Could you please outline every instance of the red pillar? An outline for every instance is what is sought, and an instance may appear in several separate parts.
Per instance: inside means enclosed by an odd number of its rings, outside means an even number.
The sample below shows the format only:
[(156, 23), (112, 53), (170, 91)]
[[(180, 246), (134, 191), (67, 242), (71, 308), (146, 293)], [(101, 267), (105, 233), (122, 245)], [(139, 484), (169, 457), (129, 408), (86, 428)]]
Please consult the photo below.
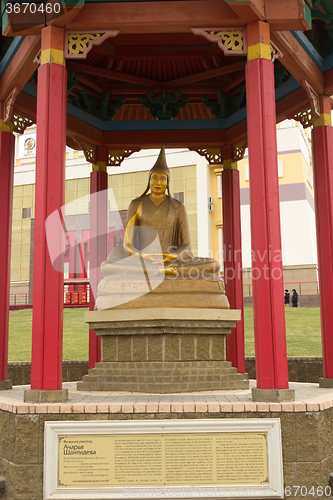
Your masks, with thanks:
[(333, 387), (333, 289), (332, 285), (333, 281), (333, 129), (331, 125), (331, 100), (329, 96), (320, 96), (320, 102), (321, 114), (320, 118), (313, 118), (312, 144), (313, 148), (314, 182), (316, 217), (318, 261), (321, 316), (322, 349), (323, 357), (323, 377), (320, 381), (320, 387)]
[(288, 373), (286, 343), (283, 276), (280, 227), (279, 190), (278, 182), (274, 72), (270, 51), (270, 33), (268, 24), (259, 21), (248, 25), (247, 29), (248, 39), (248, 60), (246, 68), (247, 110), (248, 143), (249, 155), (252, 258), (253, 305), (257, 382), (257, 389), (253, 389), (253, 398), (257, 400), (278, 400), (294, 398), (294, 391), (288, 389)]
[[(14, 154), (15, 138), (12, 132), (13, 128), (13, 123), (5, 123), (0, 118), (0, 224), (1, 243), (0, 248), (0, 262), (2, 263), (0, 267), (0, 390), (10, 389), (12, 385), (11, 381), (7, 380), (8, 350), (9, 316), (10, 280), (11, 246), (12, 222), (13, 186), (14, 164)], [(3, 106), (0, 102), (0, 117), (3, 117)]]
[[(42, 29), (41, 48), (41, 65), (38, 70), (37, 107), (37, 133), (35, 221), (34, 252), (33, 322), (32, 337), (31, 390), (25, 392), (25, 401), (62, 401), (67, 399), (67, 390), (62, 390), (62, 346), (63, 324), (63, 274), (60, 263), (56, 271), (52, 266), (47, 246), (45, 224), (47, 217), (52, 213), (59, 210), (64, 203), (65, 179), (65, 156), (67, 81), (63, 49), (64, 34), (61, 28), (50, 26)], [(64, 232), (53, 234), (53, 245), (57, 245), (58, 256), (62, 254), (64, 249)]]
[[(90, 295), (89, 310), (93, 311), (95, 306), (95, 302), (98, 284), (103, 278), (100, 267), (102, 262), (106, 260), (108, 249), (108, 177), (106, 169), (107, 149), (102, 147), (97, 147), (96, 156), (97, 160), (93, 167), (90, 179)], [(96, 335), (95, 330), (89, 330), (89, 368), (95, 368), (95, 363), (101, 361), (101, 352), (100, 337)]]
[(232, 160), (232, 148), (226, 145), (223, 149), (222, 195), (223, 211), (223, 233), (224, 255), (224, 276), (226, 292), (230, 305), (231, 309), (237, 309), (241, 310), (241, 321), (237, 322), (237, 326), (226, 339), (226, 359), (232, 363), (232, 366), (236, 367), (239, 373), (245, 373), (244, 321), (243, 279), (242, 272), (242, 258), (240, 204), (239, 172)]

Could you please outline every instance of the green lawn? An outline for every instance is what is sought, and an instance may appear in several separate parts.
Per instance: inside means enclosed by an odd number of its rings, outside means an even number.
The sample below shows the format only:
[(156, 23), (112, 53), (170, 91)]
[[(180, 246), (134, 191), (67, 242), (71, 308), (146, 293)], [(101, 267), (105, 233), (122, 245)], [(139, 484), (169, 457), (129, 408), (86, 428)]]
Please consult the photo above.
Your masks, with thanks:
[[(288, 356), (306, 356), (313, 357), (322, 355), (321, 346), (320, 308), (285, 308), (286, 321), (287, 351)], [(244, 310), (245, 336), (245, 350), (246, 356), (254, 356), (253, 310), (254, 309), (247, 306)]]
[[(63, 360), (84, 360), (88, 359), (88, 338), (89, 328), (83, 318), (84, 312), (88, 308), (64, 308), (64, 315), (63, 342)], [(9, 361), (31, 361), (32, 310), (22, 310), (20, 311), (10, 311), (9, 341)]]
[[(320, 321), (320, 313), (319, 308), (286, 308), (286, 315), (287, 345), (288, 356), (321, 356)], [(63, 360), (83, 360), (88, 359), (88, 325), (84, 323), (83, 316), (85, 308), (64, 308), (64, 337)], [(32, 310), (23, 310), (10, 312), (9, 353), (9, 361), (31, 361), (31, 344)], [(246, 307), (245, 312), (245, 350), (246, 356), (254, 356), (253, 308)]]

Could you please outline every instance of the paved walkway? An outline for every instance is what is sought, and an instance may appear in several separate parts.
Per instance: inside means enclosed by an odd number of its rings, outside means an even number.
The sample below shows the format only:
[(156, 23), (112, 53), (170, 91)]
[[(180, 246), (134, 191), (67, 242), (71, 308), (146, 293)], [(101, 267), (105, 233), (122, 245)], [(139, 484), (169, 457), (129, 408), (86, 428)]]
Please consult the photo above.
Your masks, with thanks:
[(69, 388), (69, 400), (65, 403), (32, 404), (23, 402), (24, 390), (31, 386), (15, 386), (11, 389), (6, 391), (0, 391), (0, 409), (16, 413), (130, 413), (188, 413), (247, 412), (265, 412), (270, 411), (279, 412), (318, 411), (333, 407), (333, 389), (319, 388), (318, 384), (306, 383), (290, 383), (290, 388), (295, 389), (295, 401), (278, 403), (253, 403), (251, 395), (251, 388), (256, 386), (256, 380), (250, 380), (250, 390), (224, 391), (173, 394), (149, 394), (122, 392), (85, 392), (77, 391), (75, 382), (64, 383), (62, 388)]

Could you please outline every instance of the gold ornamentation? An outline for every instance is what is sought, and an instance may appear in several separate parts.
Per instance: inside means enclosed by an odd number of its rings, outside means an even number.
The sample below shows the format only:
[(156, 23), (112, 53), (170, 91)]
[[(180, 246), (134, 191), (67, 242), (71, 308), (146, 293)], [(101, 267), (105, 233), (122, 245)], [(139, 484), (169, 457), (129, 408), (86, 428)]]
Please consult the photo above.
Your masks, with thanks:
[(243, 159), (244, 157), (245, 151), (247, 147), (247, 141), (242, 141), (244, 142), (240, 143), (234, 147), (234, 155), (233, 160), (235, 161), (239, 161)]
[(94, 34), (90, 34), (86, 33), (88, 34), (69, 34), (68, 37), (68, 53), (71, 54), (83, 54), (88, 47), (89, 42), (92, 40), (96, 40), (100, 38), (101, 34), (99, 33)]
[(213, 149), (198, 149), (196, 150), (200, 155), (205, 157), (209, 165), (221, 165), (223, 161), (222, 158), (222, 153), (220, 148), (215, 148)]
[(283, 57), (283, 54), (281, 50), (271, 41), (270, 43), (271, 57), (271, 61), (273, 62), (277, 59)]
[(84, 141), (80, 138), (75, 136), (73, 136), (73, 140), (77, 143), (83, 152), (87, 162), (91, 163), (95, 163), (96, 159), (96, 155), (95, 146)]
[(103, 42), (110, 37), (114, 37), (118, 35), (119, 30), (110, 30), (99, 33), (92, 30), (88, 30), (84, 33), (77, 33), (72, 31), (66, 31), (64, 58), (85, 59), (90, 51), (94, 45), (99, 45)]
[(26, 128), (27, 128), (33, 124), (34, 124), (34, 120), (18, 115), (15, 114), (13, 117), (14, 131), (15, 132), (19, 134), (23, 134)]
[(113, 150), (109, 149), (108, 151), (108, 155), (107, 166), (120, 166), (123, 160), (128, 157), (136, 151), (138, 150), (132, 150), (134, 149), (128, 150)]
[(309, 83), (305, 80), (303, 80), (303, 85), (304, 85), (311, 103), (311, 107), (314, 114), (318, 117), (320, 117), (320, 108), (319, 97), (317, 93)]
[(312, 111), (310, 107), (309, 109), (305, 110), (294, 115), (293, 118), (294, 120), (299, 122), (302, 124), (303, 128), (307, 128), (311, 126), (312, 126)]
[(12, 121), (13, 117), (12, 118), (13, 113), (13, 109), (16, 98), (19, 92), (19, 87), (15, 86), (5, 102), (5, 110), (4, 123), (8, 123), (8, 122)]
[(243, 50), (243, 32), (239, 30), (233, 31), (227, 31), (223, 30), (216, 33), (213, 31), (209, 32), (212, 37), (219, 37), (221, 40), (221, 42), (225, 48), (229, 51), (236, 51)]
[(38, 51), (40, 52), (38, 52), (33, 60), (33, 63), (40, 65), (41, 63), (41, 50)]
[(4, 121), (5, 123), (9, 121), (10, 120), (10, 116), (11, 112), (10, 114), (11, 103), (11, 99), (9, 99), (6, 101), (5, 108), (6, 108), (5, 111), (5, 117)]
[(88, 144), (84, 143), (82, 143), (83, 151), (87, 162), (94, 163), (95, 161), (95, 148), (92, 146)]
[(199, 35), (203, 36), (207, 39), (212, 42), (217, 43), (220, 48), (224, 53), (224, 55), (246, 55), (247, 53), (246, 31), (245, 28), (240, 28), (230, 27), (226, 28), (222, 27), (213, 27), (209, 28), (191, 28), (191, 30), (195, 35)]
[(36, 143), (34, 139), (32, 138), (28, 138), (24, 143), (24, 147), (27, 151), (31, 151), (35, 147)]

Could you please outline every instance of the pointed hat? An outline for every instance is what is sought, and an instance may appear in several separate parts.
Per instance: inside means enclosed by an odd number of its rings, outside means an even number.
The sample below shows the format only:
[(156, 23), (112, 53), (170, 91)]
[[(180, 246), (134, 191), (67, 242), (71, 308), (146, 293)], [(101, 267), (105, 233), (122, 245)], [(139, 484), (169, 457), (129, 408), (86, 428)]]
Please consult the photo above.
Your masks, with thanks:
[(162, 173), (166, 174), (169, 179), (170, 174), (169, 169), (167, 165), (165, 151), (165, 145), (163, 145), (161, 149), (158, 157), (154, 165), (150, 171), (150, 176), (154, 173)]
[(169, 169), (167, 165), (165, 151), (165, 145), (163, 145), (160, 152), (158, 157), (154, 165), (151, 169), (149, 173), (148, 185), (147, 186), (145, 190), (142, 194), (141, 196), (143, 196), (147, 194), (150, 188), (150, 180), (151, 176), (154, 172), (159, 173), (163, 173), (167, 175), (167, 187), (170, 197), (170, 190), (169, 185), (170, 177), (170, 173)]

